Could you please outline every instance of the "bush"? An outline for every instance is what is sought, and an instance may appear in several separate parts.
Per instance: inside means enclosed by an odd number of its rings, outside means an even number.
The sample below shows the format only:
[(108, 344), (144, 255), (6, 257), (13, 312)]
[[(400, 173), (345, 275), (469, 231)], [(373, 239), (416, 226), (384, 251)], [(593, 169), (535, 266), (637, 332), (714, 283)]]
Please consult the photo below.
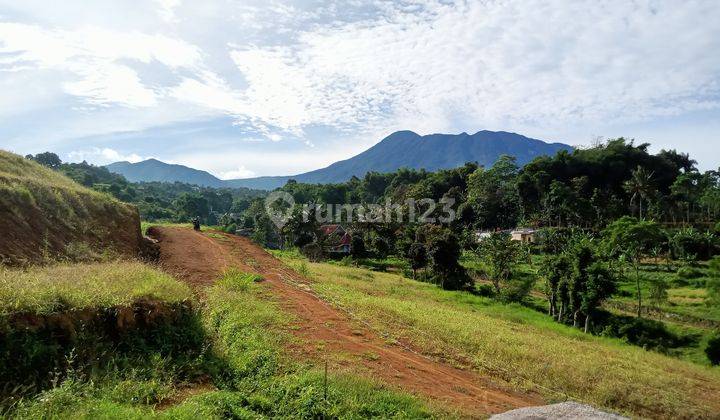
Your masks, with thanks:
[(302, 247), (301, 250), (302, 255), (308, 258), (311, 262), (315, 262), (320, 261), (324, 258), (324, 253), (321, 246), (317, 243), (313, 242)]
[(314, 239), (312, 235), (306, 232), (301, 232), (295, 239), (293, 243), (296, 247), (301, 248), (308, 244), (313, 243)]
[(601, 334), (605, 336), (620, 338), (630, 343), (647, 349), (665, 353), (670, 349), (688, 345), (692, 338), (679, 336), (667, 329), (664, 323), (658, 321), (621, 315), (613, 315), (608, 313), (604, 313), (604, 319), (599, 320), (595, 319), (595, 324), (602, 329)]
[(709, 340), (705, 349), (705, 353), (713, 366), (720, 365), (720, 332), (717, 333)]
[(484, 297), (494, 297), (495, 293), (494, 289), (491, 285), (487, 284), (481, 284), (476, 286), (475, 293), (476, 295)]
[(713, 235), (708, 232), (701, 233), (692, 228), (678, 230), (675, 234), (670, 237), (670, 248), (675, 259), (680, 259), (689, 260), (694, 259), (707, 260), (714, 254), (715, 242)]
[(528, 295), (534, 286), (535, 280), (532, 276), (515, 276), (502, 287), (500, 300), (507, 303), (521, 303)]
[(231, 234), (235, 234), (237, 230), (237, 226), (235, 223), (231, 223), (224, 228), (224, 232)]
[(678, 269), (677, 274), (678, 278), (686, 280), (695, 279), (702, 277), (705, 275), (703, 271), (699, 269), (691, 267), (682, 267)]
[(351, 239), (351, 255), (355, 258), (366, 258), (367, 254), (365, 243), (361, 235), (353, 235)]
[(390, 251), (390, 247), (387, 240), (384, 238), (379, 236), (375, 236), (372, 241), (372, 245), (374, 253), (377, 258), (382, 259), (386, 258)]

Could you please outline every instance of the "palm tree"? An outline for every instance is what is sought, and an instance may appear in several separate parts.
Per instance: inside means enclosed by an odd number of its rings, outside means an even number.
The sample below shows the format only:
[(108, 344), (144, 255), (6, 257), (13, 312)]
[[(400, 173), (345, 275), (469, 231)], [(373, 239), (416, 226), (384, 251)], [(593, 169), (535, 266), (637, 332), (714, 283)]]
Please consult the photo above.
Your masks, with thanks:
[(643, 219), (642, 208), (642, 204), (643, 200), (649, 200), (656, 188), (653, 186), (652, 179), (654, 172), (648, 172), (645, 168), (638, 166), (631, 174), (631, 178), (624, 183), (624, 187), (627, 193), (631, 195), (630, 205), (632, 206), (633, 202), (637, 199), (639, 203), (639, 218)]

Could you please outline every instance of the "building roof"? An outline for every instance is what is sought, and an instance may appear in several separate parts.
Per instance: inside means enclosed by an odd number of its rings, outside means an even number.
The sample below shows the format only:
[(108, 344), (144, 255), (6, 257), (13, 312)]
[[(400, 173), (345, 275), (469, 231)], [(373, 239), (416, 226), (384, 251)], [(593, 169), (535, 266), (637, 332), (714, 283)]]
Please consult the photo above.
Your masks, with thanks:
[(513, 234), (533, 234), (537, 232), (537, 230), (533, 228), (517, 228), (510, 233)]
[(326, 224), (328, 225), (324, 225), (320, 226), (319, 230), (325, 235), (330, 235), (334, 233), (340, 229), (340, 232), (344, 233), (345, 232), (341, 225), (337, 224)]

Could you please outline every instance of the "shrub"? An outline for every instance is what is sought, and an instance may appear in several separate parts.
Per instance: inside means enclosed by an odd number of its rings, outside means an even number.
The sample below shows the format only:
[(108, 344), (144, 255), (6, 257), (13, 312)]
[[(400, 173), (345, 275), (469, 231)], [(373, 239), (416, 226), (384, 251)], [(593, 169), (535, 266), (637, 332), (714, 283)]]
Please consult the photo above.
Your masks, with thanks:
[(231, 234), (235, 234), (237, 230), (237, 226), (235, 223), (231, 223), (224, 228), (224, 232)]
[(312, 262), (321, 261), (324, 257), (324, 253), (321, 246), (317, 242), (313, 242), (302, 247), (300, 252)]
[(522, 302), (532, 289), (536, 280), (531, 276), (515, 276), (505, 284), (501, 291), (500, 300), (507, 303), (517, 302), (518, 303)]
[(690, 260), (695, 259), (707, 260), (713, 255), (714, 239), (712, 235), (708, 233), (701, 233), (692, 228), (678, 230), (675, 234), (670, 237), (670, 246), (673, 256), (677, 259)]
[(293, 243), (296, 247), (301, 248), (308, 244), (313, 243), (314, 239), (312, 235), (306, 232), (302, 232), (297, 236), (293, 242)]
[(704, 275), (703, 271), (697, 268), (689, 267), (682, 267), (678, 269), (677, 274), (678, 278), (686, 280), (695, 279), (705, 276)]
[(475, 292), (478, 296), (487, 297), (494, 297), (495, 293), (494, 289), (491, 285), (487, 284), (481, 284), (476, 286)]
[(375, 236), (372, 241), (372, 245), (374, 253), (378, 258), (382, 259), (386, 258), (390, 251), (390, 247), (387, 240), (380, 236)]
[(720, 365), (720, 332), (715, 334), (712, 338), (709, 339), (705, 349), (705, 353), (713, 366)]
[(664, 323), (658, 321), (621, 315), (613, 315), (605, 312), (605, 319), (600, 320), (600, 323), (596, 318), (595, 323), (602, 328), (602, 335), (624, 339), (629, 343), (651, 350), (667, 353), (669, 349), (676, 348), (681, 346), (688, 345), (689, 338), (680, 336), (667, 329)]
[(355, 258), (365, 258), (367, 255), (365, 243), (361, 235), (353, 235), (351, 239), (351, 255)]

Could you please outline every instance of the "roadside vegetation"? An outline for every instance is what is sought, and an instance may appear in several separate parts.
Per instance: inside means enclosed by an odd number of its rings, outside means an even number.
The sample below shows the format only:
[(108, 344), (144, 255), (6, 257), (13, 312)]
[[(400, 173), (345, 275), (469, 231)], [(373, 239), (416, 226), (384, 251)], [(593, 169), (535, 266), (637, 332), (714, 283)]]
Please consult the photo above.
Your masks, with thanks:
[(131, 304), (139, 298), (155, 299), (170, 303), (182, 302), (190, 299), (191, 294), (188, 286), (177, 281), (168, 275), (141, 263), (114, 261), (116, 262), (85, 264), (63, 264), (47, 267), (37, 267), (26, 270), (0, 268), (0, 314), (24, 313), (43, 314), (97, 307), (111, 307)]
[[(3, 371), (4, 389), (12, 392), (5, 396), (0, 412), (7, 418), (251, 418), (365, 418), (369, 417), (430, 418), (433, 413), (415, 398), (395, 392), (354, 376), (329, 374), (326, 378), (322, 370), (293, 361), (283, 349), (290, 339), (287, 318), (257, 275), (230, 269), (207, 292), (199, 307), (176, 326), (169, 317), (156, 319), (155, 324), (139, 323), (132, 334), (123, 331), (122, 325), (114, 324), (112, 329), (128, 337), (126, 341), (112, 342), (113, 347), (102, 347), (107, 337), (92, 329), (65, 354), (64, 362), (54, 366), (28, 366), (26, 372), (38, 377), (47, 376), (51, 379), (40, 388), (21, 388), (21, 377)], [(168, 276), (136, 263), (115, 263), (95, 266), (64, 266), (16, 274), (15, 281), (3, 284), (3, 292), (28, 280), (33, 289), (48, 289), (29, 298), (26, 291), (9, 293), (35, 312), (57, 317), (92, 304), (115, 312), (141, 295), (170, 302), (190, 298), (188, 288)], [(24, 340), (12, 352), (0, 351), (0, 367), (4, 368), (37, 352), (37, 343)], [(47, 295), (69, 300), (62, 311), (56, 306), (35, 307), (36, 299), (43, 300)], [(108, 356), (99, 364), (77, 355), (90, 350)], [(62, 337), (44, 337), (46, 344), (62, 345)], [(45, 281), (57, 272), (60, 285)], [(97, 292), (98, 301), (90, 302), (91, 291)], [(64, 283), (74, 276), (79, 284)], [(7, 307), (6, 316), (18, 315)], [(156, 340), (143, 343), (151, 334)], [(32, 333), (16, 332), (27, 337)], [(11, 279), (9, 271), (4, 278)]]

